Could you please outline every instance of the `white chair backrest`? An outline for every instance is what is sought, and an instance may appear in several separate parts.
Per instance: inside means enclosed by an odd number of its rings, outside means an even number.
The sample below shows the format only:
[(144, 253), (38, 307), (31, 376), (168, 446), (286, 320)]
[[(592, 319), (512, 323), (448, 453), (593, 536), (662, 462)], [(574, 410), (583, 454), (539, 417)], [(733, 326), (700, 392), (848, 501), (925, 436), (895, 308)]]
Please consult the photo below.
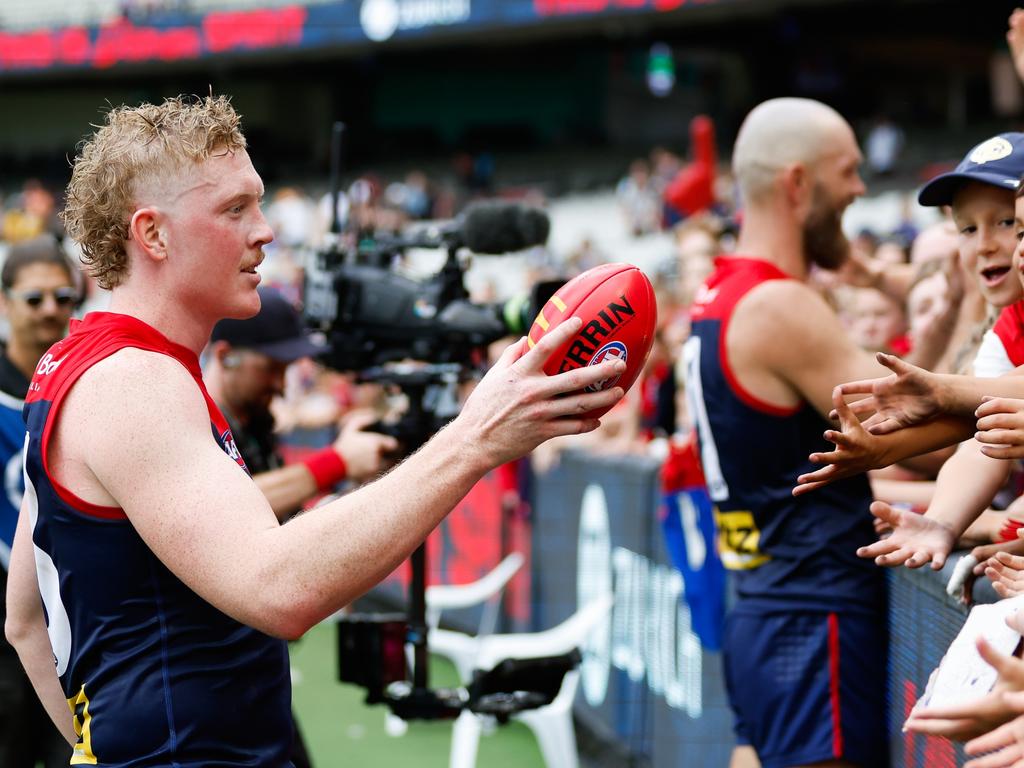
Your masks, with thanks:
[[(428, 587), (426, 591), (426, 616), (428, 627), (434, 630), (439, 624), (440, 614), (445, 610), (473, 607), (489, 600), (500, 593), (525, 562), (523, 555), (517, 552), (513, 552), (504, 558), (493, 570), (477, 581), (461, 585), (436, 585)], [(493, 627), (486, 631), (482, 625), (481, 634), (492, 631)]]
[(505, 659), (518, 659), (539, 658), (561, 655), (581, 646), (593, 628), (608, 615), (614, 603), (614, 596), (609, 593), (595, 598), (562, 623), (551, 629), (537, 633), (492, 635), (480, 639), (480, 646), (475, 665), (477, 669), (489, 670)]

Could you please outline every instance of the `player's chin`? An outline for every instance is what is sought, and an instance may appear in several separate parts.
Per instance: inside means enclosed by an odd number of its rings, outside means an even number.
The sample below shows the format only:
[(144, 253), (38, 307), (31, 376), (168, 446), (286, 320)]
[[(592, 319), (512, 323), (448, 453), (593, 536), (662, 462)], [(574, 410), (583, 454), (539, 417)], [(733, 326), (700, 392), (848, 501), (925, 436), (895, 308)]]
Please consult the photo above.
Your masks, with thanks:
[(247, 319), (256, 315), (259, 311), (261, 307), (261, 300), (256, 288), (257, 283), (251, 286), (245, 286), (241, 289), (235, 292), (229, 307), (225, 309), (224, 316), (233, 319)]

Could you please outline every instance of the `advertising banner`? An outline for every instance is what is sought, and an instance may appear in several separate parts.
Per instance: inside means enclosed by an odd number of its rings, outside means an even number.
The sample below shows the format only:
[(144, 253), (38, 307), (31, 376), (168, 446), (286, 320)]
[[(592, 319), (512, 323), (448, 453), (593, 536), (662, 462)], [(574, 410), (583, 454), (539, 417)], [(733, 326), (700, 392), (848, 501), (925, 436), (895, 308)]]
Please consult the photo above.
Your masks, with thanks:
[(475, 35), (492, 30), (618, 14), (660, 13), (719, 2), (723, 0), (339, 0), (327, 3), (286, 5), (195, 14), (169, 10), (127, 15), (96, 25), (0, 32), (0, 75), (54, 69), (107, 69), (114, 66), (147, 62), (185, 61), (228, 54), (253, 54), (273, 50), (301, 51), (358, 45), (383, 44), (393, 40), (420, 38), (441, 33)]

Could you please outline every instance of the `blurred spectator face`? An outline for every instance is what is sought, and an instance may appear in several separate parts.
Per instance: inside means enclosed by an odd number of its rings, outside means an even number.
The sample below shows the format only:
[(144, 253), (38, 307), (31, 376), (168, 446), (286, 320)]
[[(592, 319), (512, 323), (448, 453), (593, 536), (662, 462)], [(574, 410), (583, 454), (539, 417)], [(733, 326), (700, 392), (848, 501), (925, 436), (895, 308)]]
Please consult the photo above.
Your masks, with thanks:
[(644, 160), (636, 160), (631, 163), (629, 171), (629, 175), (638, 188), (642, 188), (647, 186), (650, 176), (647, 164)]
[(714, 269), (713, 261), (719, 250), (718, 242), (710, 233), (697, 229), (682, 234), (677, 243), (677, 252), (680, 264), (683, 296), (689, 299), (695, 296), (696, 292)]
[(33, 263), (20, 269), (9, 291), (5, 295), (5, 307), (10, 327), (11, 337), (27, 348), (46, 348), (60, 340), (65, 334), (77, 297), (77, 292), (67, 271), (58, 265), (45, 263)]
[(850, 335), (858, 345), (869, 351), (887, 351), (892, 341), (905, 332), (906, 326), (903, 310), (897, 302), (879, 291), (871, 289), (861, 289), (856, 291), (851, 304), (851, 316)]
[(889, 241), (883, 243), (878, 246), (874, 254), (875, 258), (886, 263), (895, 264), (904, 264), (907, 262), (906, 253), (903, 247), (897, 243)]
[(953, 216), (959, 235), (960, 257), (965, 270), (976, 281), (985, 300), (996, 307), (1005, 307), (1019, 300), (1024, 293), (1020, 281), (1011, 274), (1012, 259), (1016, 244), (1014, 220), (1014, 195), (1012, 191), (1004, 190), (991, 185), (968, 182), (956, 193), (953, 203)]
[(870, 229), (862, 229), (851, 242), (851, 247), (857, 250), (861, 253), (867, 256), (873, 256), (878, 246), (878, 238)]
[(910, 261), (914, 264), (919, 264), (933, 260), (949, 259), (958, 252), (958, 241), (956, 227), (949, 222), (944, 221), (927, 228), (916, 237), (911, 248)]
[(286, 363), (276, 361), (268, 356), (251, 350), (241, 349), (233, 349), (225, 354), (222, 363), (224, 370), (224, 383), (223, 390), (225, 399), (235, 411), (251, 414), (267, 413), (273, 399), (284, 394)]
[(44, 221), (51, 215), (54, 209), (55, 203), (53, 195), (40, 185), (27, 185), (24, 191), (24, 208), (26, 212)]
[(940, 271), (917, 282), (910, 291), (907, 300), (907, 309), (910, 339), (916, 344), (930, 327), (945, 311), (947, 299), (947, 280), (945, 275)]

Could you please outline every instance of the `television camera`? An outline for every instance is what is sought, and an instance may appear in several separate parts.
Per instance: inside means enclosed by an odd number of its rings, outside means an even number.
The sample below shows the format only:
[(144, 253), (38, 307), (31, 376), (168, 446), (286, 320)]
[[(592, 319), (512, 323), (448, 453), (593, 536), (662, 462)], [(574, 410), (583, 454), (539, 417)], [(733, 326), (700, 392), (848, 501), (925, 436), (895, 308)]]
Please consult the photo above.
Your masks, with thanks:
[[(329, 346), (323, 362), (336, 370), (354, 372), (361, 381), (372, 381), (401, 389), (409, 406), (398, 422), (370, 427), (396, 437), (406, 452), (415, 451), (458, 412), (456, 386), (486, 368), (486, 345), (504, 337), (524, 334), (540, 309), (562, 281), (534, 285), (529, 295), (499, 304), (473, 304), (463, 281), (468, 264), (463, 254), (506, 254), (545, 243), (550, 225), (543, 211), (518, 205), (494, 202), (474, 204), (454, 221), (421, 226), (406, 233), (353, 241), (345, 248), (338, 215), (340, 147), (343, 128), (336, 123), (332, 143), (331, 182), (334, 213), (327, 244), (307, 273), (305, 300), (306, 319), (325, 334)], [(385, 703), (402, 719), (454, 718), (465, 708), (506, 718), (515, 712), (549, 703), (564, 673), (576, 663), (575, 658), (505, 665), (463, 690), (432, 690), (427, 682), (426, 549), (422, 544), (411, 557), (409, 615), (346, 615), (338, 624), (339, 679), (367, 689), (367, 703)], [(441, 270), (422, 280), (411, 279), (399, 269), (407, 250), (424, 248), (446, 252)], [(413, 647), (412, 677), (410, 681), (406, 645)]]

